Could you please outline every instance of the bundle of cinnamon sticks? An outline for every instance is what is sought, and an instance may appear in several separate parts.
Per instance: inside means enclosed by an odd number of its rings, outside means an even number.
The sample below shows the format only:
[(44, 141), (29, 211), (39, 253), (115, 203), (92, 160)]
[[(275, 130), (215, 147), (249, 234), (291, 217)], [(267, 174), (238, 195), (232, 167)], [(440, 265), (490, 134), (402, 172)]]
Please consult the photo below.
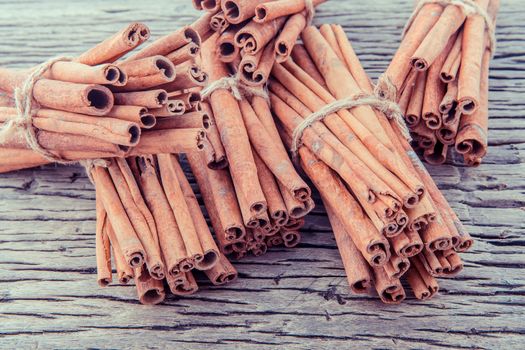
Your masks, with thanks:
[(186, 295), (194, 293), (199, 289), (192, 271), (197, 270), (203, 271), (213, 284), (220, 285), (234, 280), (237, 276), (237, 272), (227, 259), (219, 250), (212, 236), (195, 195), (175, 155), (168, 154), (108, 159), (106, 166), (95, 166), (91, 171), (96, 189), (97, 221), (96, 238), (96, 247), (98, 282), (100, 286), (106, 286), (112, 282), (112, 255), (119, 283), (125, 284), (134, 278), (139, 300), (144, 304), (156, 304), (164, 301), (168, 288), (174, 295)]
[[(184, 112), (194, 109), (200, 111), (198, 91), (192, 91), (206, 84), (207, 76), (194, 59), (200, 49), (201, 39), (196, 30), (189, 26), (161, 38), (126, 58), (121, 58), (150, 38), (149, 28), (141, 23), (132, 23), (123, 29), (77, 57), (54, 60), (36, 77), (31, 76), (42, 67), (26, 70), (0, 69), (0, 90), (3, 94), (0, 100), (0, 151), (3, 161), (0, 168), (3, 172), (45, 164), (55, 160), (64, 162), (109, 157), (117, 157), (162, 152), (177, 153), (204, 148), (206, 135), (202, 127), (187, 124), (173, 125), (163, 121), (181, 116), (188, 119)], [(30, 120), (22, 119), (20, 107), (25, 107), (28, 102), (31, 107)], [(34, 87), (25, 91), (29, 83)], [(15, 107), (15, 96), (19, 105)]]
[(465, 163), (470, 166), (478, 166), (487, 151), (488, 113), (488, 81), (489, 63), (495, 47), (494, 31), (496, 15), (499, 7), (500, 0), (476, 0), (469, 2), (456, 4), (439, 2), (427, 2), (418, 5), (405, 30), (403, 39), (385, 74), (395, 87), (397, 91), (396, 97), (405, 115), (406, 122), (414, 137), (414, 145), (422, 151), (424, 160), (432, 164), (441, 164), (445, 162), (449, 148), (454, 148), (456, 152), (462, 155)]
[(291, 51), (300, 33), (311, 21), (315, 11), (314, 7), (327, 0), (276, 0), (272, 1), (248, 0), (193, 0), (193, 4), (196, 9), (207, 11), (201, 20), (209, 24), (208, 34), (203, 34), (203, 40), (215, 32), (218, 36), (217, 41), (217, 55), (219, 60), (225, 63), (230, 63), (238, 78), (243, 84), (255, 87), (261, 87), (266, 83), (274, 62), (284, 62), (291, 55), (302, 53)]
[[(320, 193), (328, 213), (352, 291), (359, 293), (369, 292), (373, 284), (383, 303), (396, 303), (402, 301), (406, 295), (400, 279), (406, 279), (417, 298), (424, 299), (434, 296), (438, 288), (435, 277), (455, 275), (463, 266), (458, 254), (472, 246), (472, 240), (414, 152), (403, 135), (400, 125), (395, 119), (389, 119), (382, 109), (373, 109), (367, 104), (372, 95), (373, 88), (341, 26), (335, 25), (323, 25), (318, 29), (309, 25), (301, 34), (304, 53), (299, 61), (290, 59), (273, 67), (269, 84), (271, 107), (277, 120), (278, 128), (283, 140), (292, 149), (297, 146), (301, 166)], [(341, 108), (326, 113), (303, 128), (305, 119), (310, 120), (312, 114), (325, 106), (346, 102), (348, 98), (363, 102), (350, 109)], [(299, 143), (296, 143), (298, 130), (301, 130)]]

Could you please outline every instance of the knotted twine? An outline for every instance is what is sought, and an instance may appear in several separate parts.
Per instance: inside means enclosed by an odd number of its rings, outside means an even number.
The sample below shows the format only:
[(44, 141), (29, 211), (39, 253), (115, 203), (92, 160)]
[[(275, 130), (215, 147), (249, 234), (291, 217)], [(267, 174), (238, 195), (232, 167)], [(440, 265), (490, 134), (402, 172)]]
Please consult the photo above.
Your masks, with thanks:
[(252, 87), (245, 84), (241, 82), (238, 75), (232, 75), (234, 76), (224, 77), (215, 81), (211, 83), (201, 91), (201, 95), (202, 99), (206, 99), (215, 91), (221, 89), (229, 90), (232, 94), (235, 99), (239, 101), (242, 100), (243, 96), (258, 96), (264, 99), (268, 102), (269, 98), (268, 93), (266, 87), (261, 88), (257, 87)]
[(387, 118), (394, 121), (399, 127), (404, 137), (411, 142), (411, 137), (408, 129), (404, 121), (402, 112), (398, 104), (393, 100), (379, 96), (377, 86), (373, 94), (359, 94), (331, 102), (307, 117), (294, 129), (292, 137), (291, 153), (294, 161), (297, 162), (299, 149), (302, 144), (301, 139), (305, 129), (309, 127), (315, 122), (323, 120), (325, 117), (343, 109), (349, 109), (361, 106), (368, 106), (384, 113)]
[(17, 87), (14, 91), (15, 105), (18, 117), (8, 120), (0, 130), (0, 145), (5, 143), (8, 139), (10, 135), (18, 130), (22, 131), (24, 137), (28, 146), (47, 160), (53, 162), (64, 164), (71, 164), (72, 162), (60, 156), (49, 151), (41, 146), (38, 141), (36, 129), (33, 125), (32, 120), (35, 113), (33, 105), (33, 89), (35, 84), (51, 67), (55, 62), (72, 61), (73, 57), (62, 56), (52, 58), (36, 67), (27, 77), (21, 86)]
[(451, 5), (458, 6), (468, 18), (473, 15), (480, 15), (484, 20), (489, 36), (489, 48), (493, 56), (496, 46), (495, 25), (485, 9), (484, 9), (472, 0), (420, 0), (409, 18), (403, 30), (402, 38), (404, 38), (422, 7), (427, 4), (438, 4), (444, 7)]

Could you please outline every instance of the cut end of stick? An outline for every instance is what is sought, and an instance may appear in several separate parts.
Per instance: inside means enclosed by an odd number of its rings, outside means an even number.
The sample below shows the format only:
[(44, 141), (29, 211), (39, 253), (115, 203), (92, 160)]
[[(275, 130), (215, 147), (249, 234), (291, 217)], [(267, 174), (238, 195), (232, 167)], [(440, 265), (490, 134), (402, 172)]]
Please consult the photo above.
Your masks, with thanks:
[(255, 22), (262, 23), (265, 21), (267, 15), (267, 11), (265, 7), (261, 5), (258, 5), (255, 9), (255, 16), (253, 19)]
[(155, 289), (151, 289), (147, 291), (140, 297), (140, 301), (142, 304), (149, 305), (154, 305), (159, 303), (163, 301), (165, 297), (165, 295), (164, 291), (156, 288)]
[(141, 126), (143, 128), (148, 129), (153, 127), (156, 123), (156, 119), (154, 115), (150, 114), (145, 114), (140, 116)]
[(113, 84), (119, 80), (121, 72), (116, 66), (110, 65), (108, 66), (107, 66), (104, 72), (105, 78), (107, 80), (107, 84)]
[(91, 88), (87, 95), (87, 99), (90, 105), (91, 106), (98, 110), (108, 112), (112, 108), (113, 104), (113, 96), (111, 92), (106, 88), (101, 86), (99, 87), (95, 87)]
[(97, 281), (99, 286), (102, 287), (106, 287), (111, 283), (111, 279), (109, 278), (102, 278)]
[(425, 71), (427, 70), (429, 66), (428, 64), (424, 59), (420, 58), (413, 58), (411, 62), (411, 64), (416, 70), (421, 71)]
[(129, 144), (130, 146), (134, 146), (135, 145), (139, 142), (140, 136), (140, 127), (137, 125), (131, 125), (128, 130), (129, 136), (130, 134)]
[(478, 107), (476, 102), (473, 99), (467, 98), (468, 99), (464, 99), (458, 102), (459, 106), (460, 109), (462, 114), (470, 115), (470, 114), (474, 113), (477, 108)]
[(137, 268), (141, 266), (144, 262), (144, 257), (142, 253), (136, 252), (138, 253), (134, 253), (130, 258), (128, 262), (131, 267), (133, 268)]
[(238, 5), (233, 1), (229, 0), (230, 1), (224, 1), (223, 6), (224, 15), (229, 22), (235, 24), (239, 18), (240, 14), (240, 10)]
[(155, 64), (156, 66), (169, 82), (174, 80), (176, 75), (175, 72), (175, 67), (171, 61), (170, 61), (166, 58), (162, 56), (160, 56), (156, 59)]
[(219, 254), (217, 251), (213, 250), (209, 250), (204, 253), (204, 254), (202, 259), (197, 263), (196, 264), (196, 268), (200, 270), (208, 270), (214, 266), (217, 262), (219, 258)]

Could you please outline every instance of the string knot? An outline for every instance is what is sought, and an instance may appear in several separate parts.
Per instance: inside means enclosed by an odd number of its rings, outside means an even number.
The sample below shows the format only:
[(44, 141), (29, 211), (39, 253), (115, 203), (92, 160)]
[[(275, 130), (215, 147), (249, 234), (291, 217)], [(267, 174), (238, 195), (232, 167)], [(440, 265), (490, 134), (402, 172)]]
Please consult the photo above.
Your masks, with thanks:
[(70, 61), (74, 58), (63, 56), (52, 58), (33, 69), (21, 85), (14, 90), (15, 105), (17, 113), (16, 117), (6, 122), (0, 130), (0, 144), (6, 143), (12, 133), (21, 130), (28, 146), (49, 161), (65, 164), (69, 164), (69, 161), (49, 151), (41, 146), (38, 141), (37, 131), (32, 122), (35, 112), (33, 105), (33, 88), (37, 81), (42, 78), (47, 71), (51, 68), (54, 63), (62, 61)]
[(206, 99), (215, 91), (221, 89), (229, 90), (233, 96), (236, 100), (241, 101), (244, 96), (249, 97), (254, 96), (258, 96), (263, 98), (267, 101), (269, 101), (269, 98), (266, 86), (262, 87), (252, 87), (245, 84), (241, 82), (238, 75), (235, 75), (221, 78), (211, 83), (201, 91), (201, 95), (202, 99)]
[(361, 93), (356, 95), (331, 102), (307, 117), (294, 129), (292, 137), (292, 144), (291, 151), (294, 161), (297, 161), (299, 148), (302, 145), (301, 140), (304, 131), (314, 123), (322, 120), (326, 117), (343, 109), (349, 109), (361, 106), (368, 106), (384, 113), (387, 118), (394, 121), (399, 125), (404, 137), (411, 142), (411, 137), (404, 121), (402, 113), (398, 104), (391, 100), (374, 95)]

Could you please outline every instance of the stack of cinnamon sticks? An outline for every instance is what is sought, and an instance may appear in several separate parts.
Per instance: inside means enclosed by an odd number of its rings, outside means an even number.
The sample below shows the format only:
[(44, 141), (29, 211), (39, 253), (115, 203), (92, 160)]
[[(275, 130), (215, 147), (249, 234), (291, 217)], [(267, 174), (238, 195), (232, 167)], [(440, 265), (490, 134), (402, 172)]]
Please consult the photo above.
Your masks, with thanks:
[[(438, 289), (435, 277), (452, 275), (460, 271), (463, 265), (457, 253), (468, 249), (472, 243), (457, 217), (403, 136), (398, 123), (388, 119), (383, 112), (364, 105), (349, 109), (342, 109), (325, 115), (324, 119), (312, 122), (302, 133), (298, 150), (301, 167), (319, 190), (332, 224), (351, 288), (356, 293), (368, 292), (373, 284), (382, 301), (388, 303), (398, 303), (407, 296), (401, 283), (402, 276), (407, 280), (417, 298), (424, 299), (433, 296)], [(296, 61), (290, 59), (283, 63), (274, 65), (269, 85), (272, 110), (276, 116), (282, 138), (291, 149), (300, 124), (315, 111), (338, 100), (372, 94), (372, 86), (342, 28), (337, 25), (322, 25), (319, 30), (311, 26), (305, 29), (301, 36), (306, 54)]]
[(193, 4), (196, 9), (207, 11), (201, 19), (203, 23), (207, 22), (209, 26), (207, 34), (203, 34), (203, 39), (208, 37), (214, 32), (218, 34), (217, 43), (217, 55), (219, 60), (225, 63), (229, 63), (240, 81), (248, 86), (261, 87), (266, 83), (274, 62), (284, 62), (291, 55), (295, 43), (300, 33), (311, 20), (314, 14), (314, 7), (327, 0), (276, 0), (272, 1), (248, 0), (219, 0), (215, 1), (201, 0), (193, 0)]
[(168, 154), (160, 154), (156, 156), (139, 156), (126, 159), (116, 158), (108, 160), (106, 167), (95, 166), (91, 172), (96, 188), (97, 220), (96, 243), (98, 281), (100, 286), (107, 286), (112, 280), (111, 255), (114, 262), (119, 283), (125, 284), (134, 278), (140, 302), (144, 304), (157, 304), (164, 300), (168, 288), (174, 295), (185, 295), (194, 293), (199, 289), (191, 270), (202, 270), (214, 285), (220, 285), (234, 280), (237, 275), (236, 270), (219, 250), (211, 234), (198, 202), (176, 156)]
[(488, 80), (489, 64), (494, 48), (494, 32), (495, 20), (500, 0), (474, 0), (474, 6), (458, 4), (427, 3), (417, 8), (406, 29), (404, 37), (385, 74), (394, 85), (397, 91), (397, 99), (406, 117), (406, 122), (414, 136), (416, 147), (422, 150), (424, 160), (432, 164), (441, 164), (445, 162), (449, 148), (454, 148), (456, 152), (463, 156), (465, 164), (472, 166), (479, 165), (487, 150), (488, 110)]
[[(194, 59), (200, 49), (201, 39), (196, 30), (191, 27), (185, 27), (157, 40), (150, 45), (124, 59), (120, 58), (146, 41), (150, 35), (148, 27), (141, 23), (133, 23), (75, 58), (55, 62), (35, 81), (32, 91), (33, 104), (31, 126), (20, 119), (20, 110), (14, 106), (14, 95), (18, 94), (20, 103), (25, 104), (22, 91), (27, 84), (26, 79), (35, 69), (25, 70), (0, 69), (0, 89), (4, 94), (0, 100), (0, 125), (3, 129), (0, 141), (0, 153), (4, 160), (0, 168), (3, 172), (45, 164), (55, 159), (63, 161), (74, 161), (107, 157), (116, 157), (163, 152), (176, 153), (204, 148), (206, 136), (202, 127), (184, 124), (174, 125), (164, 121), (180, 116), (191, 120), (184, 112), (196, 109), (200, 114), (199, 93), (193, 90), (206, 84), (208, 78)], [(22, 126), (34, 128), (36, 142), (49, 156), (36, 152)], [(4, 128), (7, 124), (12, 124), (14, 128)]]

